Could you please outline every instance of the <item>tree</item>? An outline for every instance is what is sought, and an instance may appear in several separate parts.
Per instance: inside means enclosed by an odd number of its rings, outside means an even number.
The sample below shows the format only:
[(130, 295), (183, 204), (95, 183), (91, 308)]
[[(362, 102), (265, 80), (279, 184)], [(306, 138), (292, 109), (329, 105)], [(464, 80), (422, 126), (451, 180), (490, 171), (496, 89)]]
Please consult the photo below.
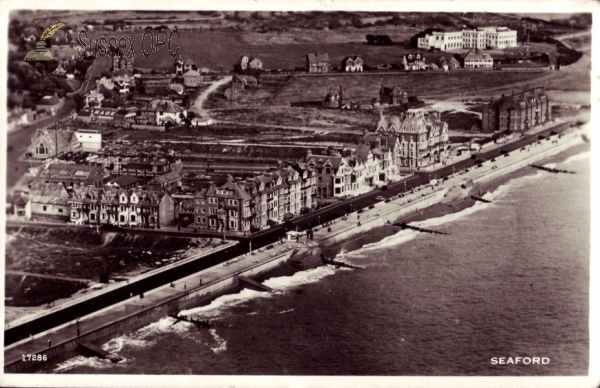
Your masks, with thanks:
[(77, 93), (74, 93), (72, 97), (76, 107), (77, 112), (78, 111), (82, 109), (83, 109), (84, 105), (85, 105), (85, 101), (84, 97)]

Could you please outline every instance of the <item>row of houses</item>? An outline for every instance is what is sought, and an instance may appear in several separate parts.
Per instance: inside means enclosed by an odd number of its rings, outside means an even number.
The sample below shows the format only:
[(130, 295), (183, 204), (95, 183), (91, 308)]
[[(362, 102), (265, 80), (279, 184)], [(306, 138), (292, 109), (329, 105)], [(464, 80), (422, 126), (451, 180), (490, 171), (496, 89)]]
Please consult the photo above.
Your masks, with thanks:
[[(385, 87), (387, 86), (382, 85), (379, 94), (379, 105), (395, 105), (406, 104), (409, 102), (408, 93), (397, 86)], [(366, 105), (356, 104), (344, 96), (343, 88), (340, 84), (339, 90), (337, 94), (333, 93), (331, 87), (328, 93), (323, 97), (322, 104), (324, 108), (347, 109), (354, 109), (354, 105), (363, 106), (368, 106), (373, 107), (370, 105)], [(376, 104), (378, 99), (373, 99)]]
[(21, 192), (14, 195), (9, 200), (13, 207), (12, 215), (27, 220), (65, 222), (80, 224), (111, 225), (160, 228), (174, 223), (175, 204), (171, 196), (165, 192), (145, 190), (140, 188), (130, 189), (91, 186), (84, 186), (68, 189), (60, 183), (32, 182), (28, 192)]
[[(223, 185), (217, 186), (213, 183), (195, 194), (174, 194), (163, 188), (150, 185), (145, 186), (119, 185), (113, 179), (103, 185), (72, 182), (73, 186), (66, 186), (61, 180), (33, 180), (27, 193), (22, 192), (10, 199), (14, 215), (26, 219), (47, 220), (80, 224), (110, 225), (158, 228), (169, 225), (184, 224), (197, 230), (245, 233), (266, 228), (310, 211), (316, 207), (316, 177), (312, 171), (295, 165), (251, 178), (234, 180), (231, 176)], [(87, 170), (74, 165), (71, 170)]]
[(300, 161), (300, 165), (315, 171), (317, 176), (317, 194), (320, 199), (345, 197), (360, 194), (399, 178), (401, 172), (412, 171), (443, 162), (449, 157), (450, 144), (447, 123), (441, 121), (439, 112), (429, 113), (422, 111), (410, 111), (399, 116), (381, 116), (374, 132), (366, 135), (362, 144), (341, 149), (331, 148), (328, 154), (317, 155), (310, 152)]
[[(493, 68), (493, 58), (488, 54), (482, 51), (478, 48), (473, 48), (459, 55), (451, 56), (447, 59), (442, 56), (437, 64), (433, 63), (427, 63), (424, 54), (417, 52), (404, 54), (401, 61), (401, 69), (408, 71), (415, 71), (441, 68), (445, 71), (458, 68)], [(309, 73), (321, 73), (331, 71), (332, 67), (327, 53), (321, 54), (308, 54), (306, 60)], [(344, 57), (341, 68), (343, 72), (362, 72), (364, 63), (360, 57), (356, 56)]]
[(169, 123), (180, 124), (188, 118), (188, 111), (175, 102), (170, 100), (155, 98), (147, 100), (141, 107), (119, 108), (109, 108), (96, 105), (101, 104), (104, 98), (101, 93), (91, 91), (86, 97), (86, 103), (91, 106), (78, 112), (75, 116), (78, 120), (88, 123), (95, 122), (102, 122), (110, 124), (121, 125), (137, 122), (144, 123), (149, 123), (160, 126)]

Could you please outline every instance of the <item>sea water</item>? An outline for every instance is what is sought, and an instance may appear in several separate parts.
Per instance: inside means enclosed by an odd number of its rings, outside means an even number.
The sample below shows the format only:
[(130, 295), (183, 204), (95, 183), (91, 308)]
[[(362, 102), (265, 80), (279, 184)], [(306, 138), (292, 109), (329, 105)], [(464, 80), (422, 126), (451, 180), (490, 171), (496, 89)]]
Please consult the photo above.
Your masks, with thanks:
[[(458, 213), (415, 223), (422, 227), (445, 231), (448, 235), (419, 234), (413, 231), (400, 231), (377, 242), (346, 244), (337, 258), (366, 268), (361, 270), (320, 267), (288, 276), (268, 280), (264, 283), (280, 292), (268, 294), (249, 290), (219, 298), (209, 305), (184, 311), (187, 315), (220, 323), (209, 330), (166, 317), (134, 333), (111, 340), (102, 347), (125, 358), (120, 363), (76, 357), (53, 368), (56, 373), (320, 375), (582, 375), (588, 373), (589, 255), (590, 228), (589, 151), (568, 157), (563, 155), (547, 161), (549, 166), (576, 171), (575, 175), (550, 173), (533, 169), (485, 194), (493, 203), (480, 203)], [(492, 358), (508, 359), (542, 357), (549, 359), (547, 364), (492, 364)], [(365, 239), (377, 240), (372, 234)]]

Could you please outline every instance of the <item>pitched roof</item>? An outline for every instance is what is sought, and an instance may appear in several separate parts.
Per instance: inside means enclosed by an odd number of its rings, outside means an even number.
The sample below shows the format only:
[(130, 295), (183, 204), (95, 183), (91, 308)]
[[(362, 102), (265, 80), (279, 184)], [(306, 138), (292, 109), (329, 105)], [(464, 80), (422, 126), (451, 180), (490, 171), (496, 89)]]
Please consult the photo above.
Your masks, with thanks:
[(328, 155), (307, 155), (305, 162), (308, 165), (313, 164), (317, 167), (321, 167), (328, 162), (333, 169), (338, 169), (341, 163), (342, 157), (335, 155), (336, 156)]
[(102, 166), (94, 165), (81, 165), (75, 164), (55, 163), (47, 165), (45, 168), (40, 168), (35, 178), (38, 179), (57, 179), (73, 181), (73, 182), (102, 180), (104, 177), (104, 169)]
[(478, 48), (471, 48), (471, 49), (461, 55), (463, 59), (478, 60), (492, 60), (492, 57), (488, 54), (483, 52)]
[(115, 178), (114, 181), (116, 183), (120, 186), (122, 187), (131, 185), (136, 183), (139, 182), (139, 178), (135, 176), (129, 175), (120, 175)]
[(189, 69), (183, 74), (184, 78), (186, 76), (199, 76), (200, 74), (197, 70)]
[(418, 61), (423, 61), (425, 60), (424, 56), (420, 53), (408, 53), (404, 55), (404, 59), (409, 63), (415, 62)]
[(181, 179), (181, 175), (176, 172), (172, 171), (165, 174), (158, 176), (153, 179), (153, 181), (159, 184), (163, 184), (168, 183), (179, 180)]
[(327, 53), (311, 53), (307, 54), (308, 61), (311, 63), (318, 62), (329, 62), (329, 57)]
[(68, 198), (68, 194), (61, 183), (53, 183), (35, 182), (35, 181), (30, 184), (29, 190), (29, 194), (32, 202), (40, 203), (57, 204), (67, 204)]
[(69, 144), (73, 141), (74, 135), (72, 131), (59, 130), (41, 129), (43, 130), (38, 130), (32, 140), (32, 147), (40, 143), (49, 148), (50, 150), (49, 154), (52, 155), (58, 150), (62, 151), (66, 150)]
[(362, 59), (358, 56), (354, 55), (356, 56), (348, 56), (344, 57), (344, 59), (342, 61), (343, 65), (344, 64), (349, 60), (356, 61), (357, 59), (361, 59), (362, 62)]

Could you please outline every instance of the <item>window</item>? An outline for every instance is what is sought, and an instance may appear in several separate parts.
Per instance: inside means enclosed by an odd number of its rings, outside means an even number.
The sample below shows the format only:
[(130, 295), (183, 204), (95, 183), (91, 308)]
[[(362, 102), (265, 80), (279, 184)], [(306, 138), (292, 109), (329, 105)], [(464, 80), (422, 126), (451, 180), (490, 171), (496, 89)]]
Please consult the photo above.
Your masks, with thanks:
[(63, 209), (59, 208), (58, 211), (58, 213), (63, 213)]
[(211, 208), (213, 207), (209, 208), (209, 214), (214, 215), (218, 214), (217, 213), (217, 209), (215, 208)]
[(237, 206), (238, 203), (237, 200), (231, 200), (231, 199), (228, 201), (229, 205), (233, 206)]
[(229, 216), (232, 217), (237, 217), (237, 211), (235, 210), (230, 210), (229, 212)]
[(218, 202), (217, 198), (210, 197), (209, 199), (208, 197), (209, 203), (210, 204), (217, 204)]
[(135, 215), (131, 215), (131, 222), (135, 222), (136, 220), (136, 216)]
[(47, 206), (43, 206), (43, 211), (47, 211)]
[(201, 217), (200, 219), (200, 223), (202, 224), (206, 224), (206, 219), (205, 217)]
[(327, 173), (325, 174), (330, 174), (331, 173), (331, 169), (330, 168), (326, 168), (325, 172)]
[(205, 214), (206, 213), (206, 209), (205, 208), (201, 208), (201, 214)]
[(122, 215), (120, 217), (120, 222), (125, 222), (125, 217), (126, 216)]
[(96, 219), (96, 218), (95, 214), (91, 213), (93, 214), (90, 214), (90, 220), (95, 221)]
[(216, 224), (216, 220), (214, 219), (210, 219), (209, 221), (209, 225), (211, 226), (215, 226)]

